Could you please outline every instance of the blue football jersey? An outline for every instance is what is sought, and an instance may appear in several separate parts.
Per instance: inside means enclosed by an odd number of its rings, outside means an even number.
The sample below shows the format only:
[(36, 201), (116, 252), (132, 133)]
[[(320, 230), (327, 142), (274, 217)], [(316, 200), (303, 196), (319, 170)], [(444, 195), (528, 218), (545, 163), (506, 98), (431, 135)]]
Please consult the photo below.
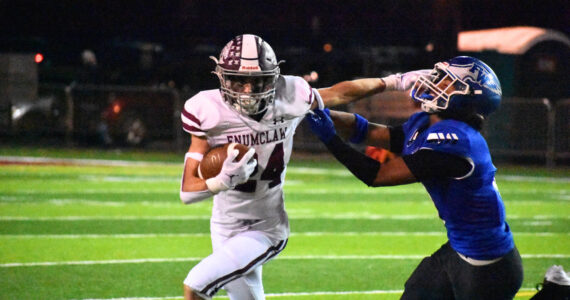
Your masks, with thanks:
[(460, 178), (439, 178), (429, 179), (422, 182), (432, 199), (438, 211), (440, 217), (444, 222), (451, 246), (458, 252), (470, 258), (485, 260), (496, 258), (508, 253), (514, 246), (512, 234), (505, 220), (505, 208), (494, 178), (496, 169), (492, 162), (487, 143), (480, 133), (466, 123), (449, 119), (440, 121), (429, 127), (429, 114), (422, 111), (411, 116), (407, 122), (402, 125), (405, 137), (402, 155), (410, 155), (421, 149), (426, 149), (456, 155), (467, 159), (473, 166), (472, 170), (466, 175)]

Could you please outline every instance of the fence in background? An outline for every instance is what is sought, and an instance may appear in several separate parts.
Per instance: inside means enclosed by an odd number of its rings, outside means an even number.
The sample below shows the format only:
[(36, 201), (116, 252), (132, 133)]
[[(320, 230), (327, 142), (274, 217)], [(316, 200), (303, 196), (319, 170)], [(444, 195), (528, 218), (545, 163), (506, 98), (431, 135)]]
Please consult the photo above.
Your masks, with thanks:
[[(553, 166), (558, 163), (567, 164), (570, 159), (570, 99), (564, 99), (553, 102), (547, 99), (506, 98), (502, 101), (501, 106), (496, 112), (492, 114), (486, 122), (483, 134), (486, 138), (493, 157), (500, 159), (533, 159), (545, 162), (546, 166)], [(405, 121), (407, 116), (418, 109), (402, 104), (402, 100), (388, 100), (388, 104), (379, 104), (380, 99), (369, 99), (360, 104), (351, 106), (348, 110), (364, 115), (370, 120), (384, 124), (395, 125), (400, 124)], [(325, 149), (306, 127), (301, 125), (296, 134), (296, 148), (300, 150), (321, 151)], [(399, 106), (398, 113), (392, 110), (387, 110), (382, 107), (393, 105)]]
[(76, 136), (89, 136), (94, 134), (104, 143), (133, 146), (141, 146), (152, 140), (169, 140), (177, 144), (181, 142), (180, 121), (180, 116), (182, 105), (178, 91), (168, 87), (139, 87), (117, 86), (75, 85), (71, 85), (65, 88), (66, 106), (65, 126), (66, 130), (66, 139), (69, 143)]
[(488, 141), (489, 146), (494, 156), (512, 158), (534, 158), (543, 159), (548, 166), (553, 166), (558, 161), (568, 160), (570, 156), (570, 139), (568, 135), (570, 127), (570, 99), (560, 100), (554, 103), (547, 98), (539, 99), (510, 98), (503, 101), (498, 111), (491, 115), (485, 127), (484, 133)]
[[(28, 134), (35, 130), (40, 130), (41, 134), (58, 133), (68, 145), (72, 145), (77, 137), (87, 134), (105, 144), (105, 133), (112, 133), (115, 140), (122, 138), (119, 144), (137, 146), (137, 130), (142, 128), (146, 131), (145, 141), (162, 140), (169, 148), (184, 151), (189, 144), (189, 136), (181, 130), (180, 113), (187, 95), (181, 96), (178, 90), (166, 87), (141, 87), (78, 85), (67, 86), (41, 86), (38, 100), (33, 114), (31, 108), (13, 103), (12, 116), (29, 108), (29, 117), (11, 121), (12, 127), (8, 130), (3, 126), (2, 135), (9, 138)], [(546, 165), (567, 164), (570, 160), (570, 99), (561, 99), (555, 102), (544, 99), (507, 98), (502, 101), (501, 106), (486, 122), (483, 132), (494, 157), (510, 159), (527, 158), (544, 161)], [(400, 124), (406, 120), (409, 115), (418, 109), (402, 99), (404, 95), (383, 95), (384, 99), (371, 98), (337, 109), (360, 113), (372, 121), (392, 125)], [(321, 152), (326, 148), (315, 138), (303, 121), (295, 134), (295, 150), (300, 151)], [(30, 126), (27, 121), (40, 121), (40, 127)], [(134, 140), (129, 142), (129, 133)], [(39, 112), (47, 114), (42, 116)]]

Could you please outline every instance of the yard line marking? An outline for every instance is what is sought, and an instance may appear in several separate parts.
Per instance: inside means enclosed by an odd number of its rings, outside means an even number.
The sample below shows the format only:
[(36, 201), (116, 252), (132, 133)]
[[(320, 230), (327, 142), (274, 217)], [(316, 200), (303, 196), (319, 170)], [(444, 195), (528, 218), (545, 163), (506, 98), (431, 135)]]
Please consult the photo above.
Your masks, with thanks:
[[(382, 196), (380, 195), (393, 194), (403, 194), (410, 195), (408, 194), (423, 195), (428, 195), (424, 190), (409, 190), (405, 191), (392, 189), (383, 189), (385, 190), (377, 189), (360, 189), (356, 188), (346, 189), (328, 189), (324, 188), (322, 189), (315, 189), (298, 191), (292, 190), (286, 190), (286, 195), (292, 195), (290, 194), (300, 195), (298, 194), (307, 195), (322, 195), (333, 194), (335, 195), (340, 194), (344, 195), (353, 194), (372, 194)], [(397, 201), (408, 202), (421, 203), (416, 201), (405, 201), (399, 200)]]
[[(332, 189), (323, 188), (301, 189), (288, 188), (286, 183), (285, 191), (287, 195), (322, 195), (335, 194), (376, 195), (380, 196), (385, 195), (424, 195), (427, 197), (428, 194), (423, 189), (368, 189), (354, 188)], [(137, 186), (129, 186), (121, 188), (115, 188), (111, 191), (105, 191), (101, 189), (85, 189), (80, 191), (81, 194), (116, 194), (120, 195), (133, 193), (144, 194), (149, 194), (153, 193), (158, 194), (172, 194), (173, 189), (158, 185), (148, 189), (141, 188)], [(532, 195), (536, 194), (545, 195), (560, 201), (568, 201), (566, 191), (545, 189), (533, 190), (501, 190), (501, 193), (507, 195)], [(17, 197), (37, 195), (42, 195), (61, 194), (69, 191), (64, 190), (14, 190), (12, 197)], [(540, 201), (517, 201), (515, 200), (508, 203), (545, 203)], [(424, 203), (419, 201), (408, 201), (406, 202)], [(399, 202), (405, 202), (402, 200), (395, 200)], [(137, 202), (126, 202), (129, 203), (139, 203)]]
[[(348, 170), (344, 169), (336, 169), (318, 168), (296, 167), (289, 167), (288, 170), (289, 173), (307, 174), (318, 175), (334, 175), (338, 176), (349, 177), (353, 176)], [(501, 180), (509, 181), (524, 182), (535, 182), (533, 181), (545, 182), (566, 183), (570, 181), (570, 177), (542, 177), (536, 176), (514, 175), (497, 175), (496, 177)]]
[(210, 215), (195, 216), (189, 215), (191, 216), (65, 216), (43, 217), (36, 217), (14, 216), (0, 216), (0, 221), (81, 221), (104, 220), (210, 220)]
[[(338, 295), (364, 295), (387, 294), (399, 294), (403, 293), (403, 290), (373, 290), (369, 291), (327, 291), (305, 292), (289, 293), (291, 292), (283, 293), (266, 293), (265, 296), (268, 297), (284, 297), (307, 296), (315, 296)], [(169, 296), (167, 297), (141, 297), (113, 298), (88, 298), (82, 300), (147, 300), (170, 299), (180, 299), (180, 296)], [(228, 299), (228, 296), (214, 296), (213, 299)]]
[[(0, 239), (87, 239), (110, 238), (149, 238), (172, 237), (209, 237), (210, 233), (145, 233), (143, 234), (0, 234)], [(444, 236), (447, 234), (443, 231), (425, 232), (409, 232), (397, 231), (393, 232), (389, 231), (370, 231), (366, 232), (292, 232), (291, 237), (300, 236), (359, 236), (363, 235), (368, 236)], [(559, 236), (570, 235), (570, 232), (515, 232), (514, 234), (518, 236)]]
[[(79, 159), (57, 158), (34, 157), (24, 156), (0, 156), (0, 163), (12, 163), (35, 164), (55, 164), (66, 165), (119, 166), (181, 166), (183, 162), (159, 162), (137, 161), (116, 160), (94, 159)], [(287, 168), (289, 173), (293, 173), (313, 175), (331, 175), (347, 177), (353, 176), (348, 170), (340, 168), (318, 168), (296, 167), (292, 166)], [(570, 177), (546, 177), (519, 175), (498, 175), (495, 177), (508, 181), (519, 181), (532, 182), (536, 181), (545, 182), (555, 182), (566, 183), (570, 181)]]
[[(403, 290), (371, 290), (369, 291), (325, 291), (305, 292), (289, 293), (291, 292), (281, 293), (266, 293), (265, 296), (268, 297), (293, 297), (314, 296), (337, 295), (354, 295), (395, 294), (399, 294), (403, 293)], [(81, 300), (156, 300), (165, 299), (169, 300), (174, 299), (180, 299), (180, 296), (167, 296), (165, 297), (135, 297), (113, 298), (87, 298)], [(521, 288), (515, 297), (521, 297), (534, 295), (536, 293), (536, 289), (530, 288)], [(228, 299), (228, 296), (214, 296), (213, 299)]]
[(21, 239), (89, 239), (112, 238), (124, 239), (122, 238), (146, 238), (169, 237), (210, 237), (210, 233), (150, 233), (146, 234), (44, 234), (46, 235), (38, 234), (27, 234), (17, 235), (13, 234), (9, 235), (0, 235), (0, 239), (10, 238)]
[(0, 156), (0, 163), (10, 163), (33, 164), (46, 164), (69, 165), (80, 165), (103, 166), (169, 166), (182, 165), (182, 163), (157, 162), (139, 161), (112, 160), (98, 159), (80, 159), (58, 158), (32, 157), (24, 156)]
[[(127, 216), (48, 216), (39, 217), (17, 216), (0, 216), (0, 221), (78, 221), (101, 220), (210, 220), (210, 215), (162, 216)], [(386, 219), (391, 220), (399, 220), (432, 219), (439, 220), (436, 214), (414, 215), (385, 215), (361, 213), (343, 213), (339, 214), (297, 215), (299, 216), (292, 215), (288, 216), (290, 220), (301, 219), (327, 219), (340, 220), (344, 219), (349, 220), (357, 219), (372, 220)], [(507, 217), (507, 221), (516, 219), (529, 220), (547, 220), (570, 219), (570, 216), (564, 215), (540, 215), (526, 216), (512, 215)]]
[(131, 182), (135, 183), (144, 182), (177, 182), (180, 180), (179, 176), (172, 176), (168, 175), (160, 176), (154, 176), (136, 175), (122, 176), (100, 175), (81, 175), (77, 178), (80, 180), (91, 181), (101, 182), (99, 181), (108, 182)]
[(545, 182), (562, 183), (566, 183), (570, 182), (570, 177), (544, 177), (532, 176), (512, 175), (498, 175), (500, 176), (495, 176), (499, 179), (506, 180), (504, 181), (526, 182)]
[(113, 260), (81, 261), (71, 261), (49, 262), (40, 262), (18, 263), (12, 263), (0, 264), (0, 267), (4, 268), (17, 267), (24, 267), (47, 266), (76, 265), (89, 265), (112, 264), (137, 264), (141, 263), (172, 262), (179, 262), (198, 261), (203, 259), (204, 257), (191, 257), (187, 258), (158, 258), (136, 259)]
[[(48, 262), (7, 263), (0, 264), (0, 268), (25, 267), (48, 266), (77, 265), (89, 265), (112, 264), (129, 264), (152, 263), (175, 262), (201, 261), (204, 257), (189, 257), (187, 258), (157, 258), (135, 259), (111, 260), (68, 261)], [(276, 260), (402, 260), (421, 259), (427, 256), (426, 254), (419, 254), (417, 255), (412, 254), (408, 255), (322, 255), (290, 256), (286, 255), (277, 257)], [(570, 254), (524, 254), (520, 257), (527, 259), (558, 258), (570, 258)]]

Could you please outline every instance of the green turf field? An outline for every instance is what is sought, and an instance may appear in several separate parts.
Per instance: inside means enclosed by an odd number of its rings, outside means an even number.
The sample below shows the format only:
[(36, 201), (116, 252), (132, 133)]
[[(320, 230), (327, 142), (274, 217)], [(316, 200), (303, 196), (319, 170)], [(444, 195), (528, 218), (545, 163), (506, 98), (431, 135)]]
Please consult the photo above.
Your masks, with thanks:
[[(181, 163), (155, 163), (150, 164), (118, 165), (0, 165), (0, 299), (7, 299), (181, 299), (182, 281), (193, 265), (210, 253), (209, 220), (211, 200), (184, 207), (178, 199)], [(446, 239), (444, 229), (428, 196), (420, 184), (387, 188), (368, 188), (335, 163), (326, 161), (293, 160), (289, 166), (286, 184), (286, 206), (290, 216), (292, 233), (288, 246), (279, 257), (264, 266), (264, 286), (269, 299), (398, 299), (405, 281), (422, 257), (434, 252)], [(550, 265), (559, 264), (570, 270), (570, 172), (566, 169), (551, 171), (538, 168), (506, 167), (499, 170), (497, 181), (507, 209), (507, 217), (524, 260), (525, 278), (517, 299), (528, 299)]]

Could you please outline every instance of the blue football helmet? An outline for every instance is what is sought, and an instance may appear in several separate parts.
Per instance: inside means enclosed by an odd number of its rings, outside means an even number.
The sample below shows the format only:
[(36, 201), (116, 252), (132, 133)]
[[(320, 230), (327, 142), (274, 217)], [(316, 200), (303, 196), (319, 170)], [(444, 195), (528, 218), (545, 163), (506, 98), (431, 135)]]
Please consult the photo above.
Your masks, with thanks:
[(501, 100), (502, 94), (500, 83), (496, 75), (490, 67), (478, 59), (466, 56), (458, 56), (447, 61), (436, 63), (434, 68), (429, 76), (420, 76), (412, 88), (410, 95), (414, 101), (420, 102), (423, 110), (429, 113), (444, 112), (458, 115), (462, 115), (475, 113), (485, 117), (498, 108)]

